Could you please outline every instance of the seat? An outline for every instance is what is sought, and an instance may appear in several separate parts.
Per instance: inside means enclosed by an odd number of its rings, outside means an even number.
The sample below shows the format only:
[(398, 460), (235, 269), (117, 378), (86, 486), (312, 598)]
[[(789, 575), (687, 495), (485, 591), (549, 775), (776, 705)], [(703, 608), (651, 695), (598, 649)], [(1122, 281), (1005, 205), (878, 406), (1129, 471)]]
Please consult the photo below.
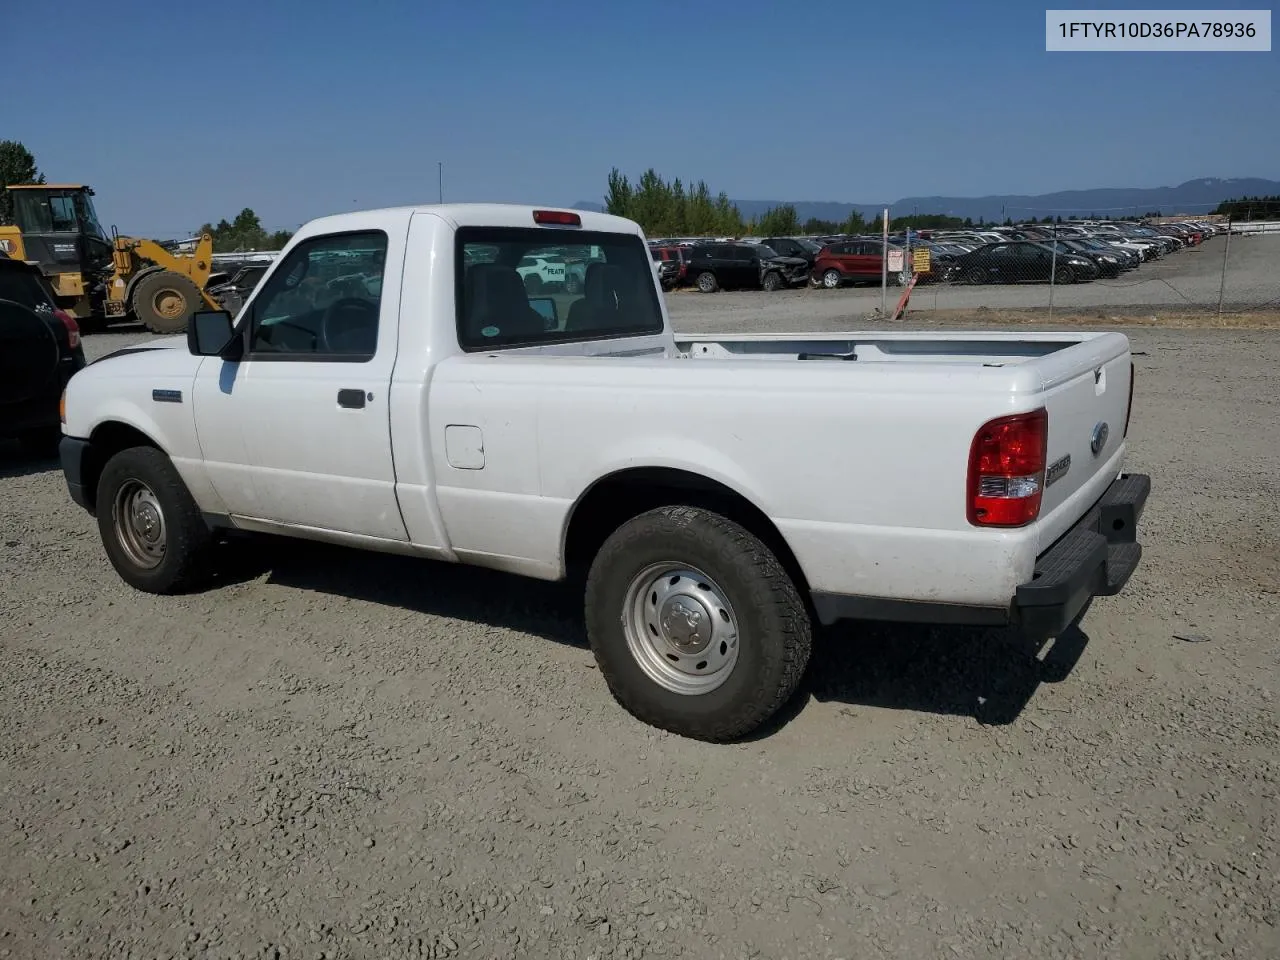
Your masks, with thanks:
[(465, 281), (466, 304), (464, 326), (468, 339), (481, 341), (498, 337), (524, 337), (544, 332), (546, 328), (545, 318), (530, 306), (522, 279), (516, 268), (494, 263), (478, 263), (467, 269)]
[(624, 328), (628, 326), (627, 315), (632, 312), (637, 300), (631, 278), (623, 268), (615, 264), (594, 263), (587, 268), (584, 284), (584, 296), (571, 307), (565, 325), (566, 331), (603, 330)]

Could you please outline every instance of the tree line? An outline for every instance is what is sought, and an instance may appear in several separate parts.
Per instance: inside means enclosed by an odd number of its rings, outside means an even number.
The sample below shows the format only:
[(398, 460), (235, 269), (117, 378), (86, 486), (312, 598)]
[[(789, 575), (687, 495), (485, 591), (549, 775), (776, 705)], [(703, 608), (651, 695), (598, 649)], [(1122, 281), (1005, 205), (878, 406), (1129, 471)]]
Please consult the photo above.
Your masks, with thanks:
[(200, 227), (198, 234), (211, 234), (215, 252), (229, 252), (259, 250), (281, 250), (291, 237), (293, 232), (286, 230), (268, 231), (264, 228), (258, 215), (250, 208), (244, 208), (230, 223), (224, 218), (215, 225), (206, 223)]
[(1264, 220), (1280, 217), (1280, 195), (1245, 197), (1222, 202), (1214, 211), (1215, 214), (1226, 216), (1238, 221)]
[[(650, 167), (634, 183), (615, 166), (609, 173), (605, 203), (606, 212), (635, 220), (650, 237), (691, 236), (820, 236), (844, 234), (880, 234), (883, 230), (883, 213), (868, 221), (856, 208), (842, 221), (814, 218), (801, 220), (793, 204), (782, 204), (768, 209), (757, 217), (746, 218), (723, 191), (713, 196), (705, 181), (685, 183), (679, 178), (668, 180)], [(935, 214), (890, 217), (889, 232), (896, 233), (911, 230), (969, 229), (1000, 225), (1013, 227), (1014, 219), (1006, 217), (1003, 222)], [(1060, 224), (1064, 219), (1059, 215), (1030, 218), (1019, 222), (1030, 224)], [(1145, 216), (1160, 216), (1157, 211)]]

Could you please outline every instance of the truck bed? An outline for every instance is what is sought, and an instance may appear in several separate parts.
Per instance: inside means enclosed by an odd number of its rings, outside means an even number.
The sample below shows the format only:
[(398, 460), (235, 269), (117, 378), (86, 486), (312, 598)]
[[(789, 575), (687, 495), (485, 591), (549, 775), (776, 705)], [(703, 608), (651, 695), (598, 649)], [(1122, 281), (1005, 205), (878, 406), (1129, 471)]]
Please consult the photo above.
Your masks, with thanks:
[(1118, 345), (1110, 333), (1052, 333), (990, 332), (904, 331), (890, 334), (882, 332), (853, 332), (834, 334), (721, 334), (675, 335), (676, 350), (682, 355), (697, 359), (753, 359), (768, 360), (791, 359), (804, 360), (851, 359), (859, 362), (936, 363), (995, 366), (1017, 365), (1091, 342), (1105, 349), (1109, 342), (1113, 351)]

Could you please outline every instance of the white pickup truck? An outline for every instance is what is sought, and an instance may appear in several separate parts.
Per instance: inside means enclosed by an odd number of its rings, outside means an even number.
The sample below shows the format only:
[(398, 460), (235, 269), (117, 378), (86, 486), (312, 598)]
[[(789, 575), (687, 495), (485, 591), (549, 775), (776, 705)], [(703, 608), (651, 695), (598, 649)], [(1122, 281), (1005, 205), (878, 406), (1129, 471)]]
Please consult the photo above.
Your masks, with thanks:
[[(809, 659), (813, 626), (850, 618), (1012, 626), (1040, 640), (1059, 634), (1096, 596), (1118, 593), (1140, 561), (1137, 528), (1150, 478), (1122, 473), (1134, 378), (1128, 339), (1115, 333), (884, 332), (805, 336), (676, 336), (639, 226), (628, 220), (595, 213), (504, 205), (441, 205), (344, 214), (310, 222), (293, 237), (238, 315), (197, 313), (186, 335), (119, 350), (77, 373), (65, 392), (62, 465), (72, 499), (96, 515), (107, 556), (123, 580), (146, 592), (192, 589), (210, 572), (212, 546), (230, 531), (263, 532), (499, 569), (546, 580), (582, 578), (588, 641), (618, 702), (646, 722), (708, 741), (740, 738), (767, 720), (793, 694)], [(517, 270), (528, 251), (549, 246), (596, 248), (582, 292), (531, 297)]]

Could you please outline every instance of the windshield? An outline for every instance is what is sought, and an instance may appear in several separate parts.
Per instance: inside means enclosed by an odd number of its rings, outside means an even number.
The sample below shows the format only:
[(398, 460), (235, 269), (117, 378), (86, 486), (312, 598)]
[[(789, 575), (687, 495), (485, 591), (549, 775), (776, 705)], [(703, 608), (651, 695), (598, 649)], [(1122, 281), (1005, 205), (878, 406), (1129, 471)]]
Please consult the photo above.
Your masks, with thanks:
[(805, 239), (797, 239), (796, 242), (807, 251), (811, 253), (818, 253), (822, 249), (821, 245), (811, 240)]
[(76, 212), (87, 233), (94, 235), (106, 241), (106, 235), (98, 219), (92, 200), (87, 193), (82, 192), (75, 195), (74, 199)]
[(779, 257), (779, 255), (773, 248), (760, 244), (757, 247), (760, 257), (766, 259)]

